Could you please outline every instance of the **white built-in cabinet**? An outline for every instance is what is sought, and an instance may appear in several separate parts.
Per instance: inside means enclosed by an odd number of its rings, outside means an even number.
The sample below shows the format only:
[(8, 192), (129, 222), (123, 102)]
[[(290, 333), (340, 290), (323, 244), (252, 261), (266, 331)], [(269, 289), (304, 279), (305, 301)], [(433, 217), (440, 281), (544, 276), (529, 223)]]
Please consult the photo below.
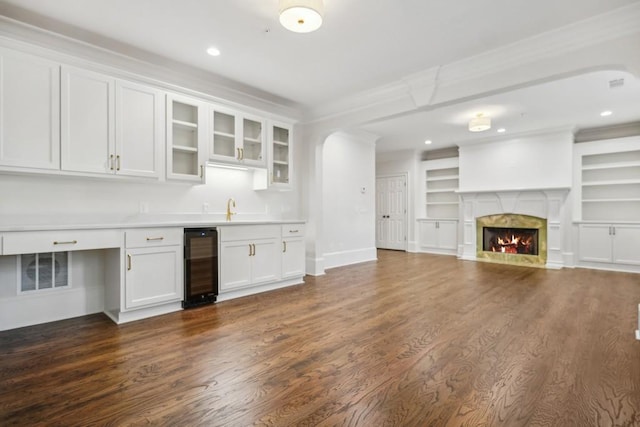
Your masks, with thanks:
[(115, 80), (109, 76), (86, 70), (64, 66), (61, 73), (61, 138), (62, 170), (68, 171), (105, 174), (115, 172), (117, 167), (115, 147)]
[(164, 120), (164, 94), (160, 91), (150, 87), (125, 81), (117, 80), (115, 98), (116, 124), (115, 152), (116, 158), (116, 173), (122, 175), (156, 178), (160, 178), (163, 169), (162, 164), (165, 137)]
[(293, 170), (292, 127), (284, 123), (270, 122), (268, 127), (269, 147), (269, 178), (270, 186), (277, 188), (290, 188), (293, 175)]
[(281, 226), (282, 244), (282, 252), (281, 275), (283, 279), (295, 278), (304, 276), (305, 272), (305, 259), (304, 224), (287, 224)]
[(111, 75), (94, 64), (87, 69), (64, 64), (0, 46), (0, 170), (27, 173), (52, 173), (77, 176), (128, 177), (203, 182), (207, 162), (241, 165), (254, 174), (254, 190), (285, 189), (291, 187), (292, 169), (292, 141), (290, 124), (271, 121), (265, 117), (215, 105), (204, 99), (168, 92), (140, 77), (132, 77), (135, 82), (118, 77), (126, 74)]
[(266, 163), (265, 121), (260, 118), (224, 109), (212, 105), (209, 110), (210, 124), (209, 141), (209, 159), (214, 162), (236, 163), (254, 167), (264, 167)]
[(235, 292), (252, 293), (250, 289), (260, 285), (278, 287), (284, 284), (301, 283), (305, 272), (304, 224), (298, 223), (290, 224), (244, 225), (231, 225), (218, 228), (219, 232), (220, 248), (219, 255), (221, 262), (219, 287), (222, 298)]
[(459, 219), (459, 196), (457, 193), (459, 185), (459, 160), (457, 156), (452, 158), (448, 158), (424, 161), (421, 168), (424, 181), (425, 218), (438, 219)]
[(221, 268), (220, 287), (221, 292), (227, 291), (277, 280), (280, 276), (280, 264), (278, 256), (280, 236), (280, 228), (276, 225), (251, 225), (249, 226), (239, 226), (225, 227), (220, 230), (220, 259), (223, 264)]
[(164, 136), (162, 126), (163, 114), (162, 93), (146, 86), (117, 80), (107, 75), (77, 68), (63, 66), (61, 76), (61, 138), (62, 170), (76, 172), (156, 178), (160, 177), (161, 153)]
[(60, 166), (60, 68), (59, 64), (30, 55), (0, 47), (0, 166), (50, 170), (58, 170)]
[(206, 158), (206, 120), (208, 107), (206, 103), (191, 98), (173, 94), (168, 94), (166, 100), (167, 126), (167, 179), (173, 179), (200, 182), (204, 181), (204, 174)]
[(442, 220), (418, 219), (419, 231), (419, 242), (421, 251), (425, 252), (447, 254), (457, 254), (457, 238), (458, 220)]
[(640, 266), (640, 136), (629, 137), (575, 144), (574, 151), (574, 216), (578, 232), (578, 262), (582, 265), (616, 269), (626, 266)]
[(459, 203), (458, 187), (459, 183), (459, 157), (446, 158), (422, 161), (421, 172), (423, 180), (423, 188), (425, 212), (425, 218), (418, 219), (418, 238), (420, 251), (424, 252), (455, 255), (457, 253), (458, 237)]
[(640, 225), (608, 224), (582, 223), (579, 227), (579, 257), (580, 261), (591, 262), (636, 265), (640, 266)]
[(124, 263), (126, 267), (124, 291), (123, 311), (173, 302), (180, 302), (183, 298), (183, 228), (144, 228), (125, 231), (125, 238), (126, 250)]

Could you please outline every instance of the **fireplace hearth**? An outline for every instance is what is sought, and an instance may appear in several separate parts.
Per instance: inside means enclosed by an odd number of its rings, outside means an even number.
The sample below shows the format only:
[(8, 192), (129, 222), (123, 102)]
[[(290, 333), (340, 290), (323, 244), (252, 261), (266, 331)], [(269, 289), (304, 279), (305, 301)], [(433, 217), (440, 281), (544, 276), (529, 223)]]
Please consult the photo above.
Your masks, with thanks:
[(540, 266), (545, 266), (547, 257), (547, 219), (519, 214), (507, 214), (490, 215), (476, 218), (477, 246), (477, 259), (486, 261), (519, 265)]

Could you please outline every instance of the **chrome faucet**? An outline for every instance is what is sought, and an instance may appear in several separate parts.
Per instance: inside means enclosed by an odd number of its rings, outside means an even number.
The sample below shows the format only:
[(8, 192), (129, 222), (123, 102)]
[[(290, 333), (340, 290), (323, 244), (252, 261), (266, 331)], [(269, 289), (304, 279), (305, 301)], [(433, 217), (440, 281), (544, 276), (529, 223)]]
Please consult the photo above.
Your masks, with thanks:
[(231, 212), (231, 206), (236, 207), (236, 203), (234, 199), (233, 198), (229, 198), (227, 202), (226, 221), (231, 221), (231, 219), (232, 215), (236, 214), (235, 212)]

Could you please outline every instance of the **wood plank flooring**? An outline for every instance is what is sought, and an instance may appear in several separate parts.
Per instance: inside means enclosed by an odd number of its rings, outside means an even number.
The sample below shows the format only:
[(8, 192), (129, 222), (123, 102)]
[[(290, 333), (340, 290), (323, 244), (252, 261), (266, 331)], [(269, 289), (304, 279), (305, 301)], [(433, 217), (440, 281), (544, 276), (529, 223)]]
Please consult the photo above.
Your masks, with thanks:
[(640, 426), (640, 342), (634, 339), (640, 295), (640, 275), (576, 269), (558, 271), (462, 261), (450, 257), (379, 250), (379, 261), (330, 270), (325, 277), (307, 277), (304, 285), (117, 326), (101, 314), (0, 333), (0, 425), (85, 426), (89, 425), (282, 426)]

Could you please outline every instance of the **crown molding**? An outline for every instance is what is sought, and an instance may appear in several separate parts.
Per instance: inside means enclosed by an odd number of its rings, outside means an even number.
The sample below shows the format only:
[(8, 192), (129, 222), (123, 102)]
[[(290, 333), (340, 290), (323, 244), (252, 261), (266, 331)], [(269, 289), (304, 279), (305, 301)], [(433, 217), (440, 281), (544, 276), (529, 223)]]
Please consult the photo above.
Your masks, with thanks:
[[(224, 104), (230, 107), (245, 109), (250, 108), (260, 113), (269, 113), (275, 117), (300, 120), (301, 116), (299, 105), (291, 101), (203, 70), (115, 41), (94, 34), (86, 38), (90, 43), (73, 37), (78, 35), (80, 30), (61, 24), (55, 25), (55, 31), (40, 27), (6, 16), (0, 15), (0, 39), (5, 47), (16, 48), (56, 61), (104, 72), (108, 72), (116, 77), (127, 78), (154, 84), (169, 90), (178, 91)], [(7, 6), (0, 7), (0, 13), (4, 13)]]
[(570, 137), (572, 140), (576, 128), (573, 126), (562, 126), (558, 127), (550, 128), (511, 134), (507, 136), (506, 135), (498, 136), (494, 135), (468, 141), (464, 141), (452, 142), (460, 148), (465, 148), (509, 142), (525, 139), (557, 135)]
[[(424, 110), (518, 88), (592, 71), (607, 69), (623, 69), (640, 76), (640, 25), (640, 2), (613, 11), (493, 49), (465, 59), (415, 73), (396, 81), (306, 110), (303, 119), (304, 123), (316, 129), (351, 126), (420, 109)], [(619, 41), (618, 45), (612, 45), (613, 41)]]

